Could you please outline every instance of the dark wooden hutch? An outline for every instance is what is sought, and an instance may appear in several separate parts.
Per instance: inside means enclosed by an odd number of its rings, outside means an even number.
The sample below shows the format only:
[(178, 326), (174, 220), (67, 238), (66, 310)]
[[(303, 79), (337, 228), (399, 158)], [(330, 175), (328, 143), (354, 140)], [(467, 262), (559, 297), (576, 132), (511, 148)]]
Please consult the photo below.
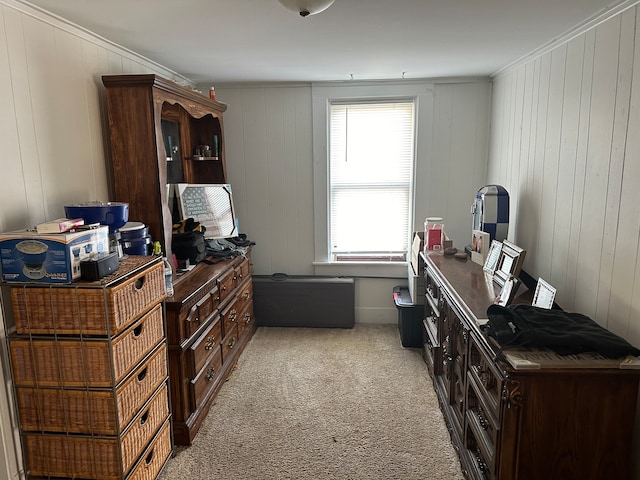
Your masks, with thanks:
[[(146, 223), (153, 239), (161, 242), (164, 251), (171, 255), (172, 208), (169, 204), (168, 184), (176, 183), (227, 183), (223, 120), (226, 105), (185, 87), (152, 74), (103, 76), (106, 92), (110, 142), (111, 170), (114, 200), (129, 203), (129, 219)], [(256, 328), (253, 307), (252, 264), (249, 254), (228, 260), (207, 259), (185, 274), (174, 275), (174, 295), (166, 300), (170, 384), (174, 440), (177, 445), (189, 445), (196, 434), (212, 402)], [(202, 144), (210, 146), (205, 155), (198, 149)]]

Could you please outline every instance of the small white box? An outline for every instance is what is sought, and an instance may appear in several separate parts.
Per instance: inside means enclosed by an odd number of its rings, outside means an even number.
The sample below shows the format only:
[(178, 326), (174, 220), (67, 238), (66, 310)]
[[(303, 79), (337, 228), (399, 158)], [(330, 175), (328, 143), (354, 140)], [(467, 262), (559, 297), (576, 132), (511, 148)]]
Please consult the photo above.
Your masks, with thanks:
[(412, 265), (408, 265), (408, 287), (411, 298), (413, 304), (420, 304), (424, 302), (425, 286), (425, 280), (423, 274), (416, 274), (413, 270)]
[(411, 252), (411, 265), (416, 275), (421, 275), (424, 266), (424, 262), (422, 258), (419, 254), (424, 248), (424, 232), (414, 232), (414, 234)]

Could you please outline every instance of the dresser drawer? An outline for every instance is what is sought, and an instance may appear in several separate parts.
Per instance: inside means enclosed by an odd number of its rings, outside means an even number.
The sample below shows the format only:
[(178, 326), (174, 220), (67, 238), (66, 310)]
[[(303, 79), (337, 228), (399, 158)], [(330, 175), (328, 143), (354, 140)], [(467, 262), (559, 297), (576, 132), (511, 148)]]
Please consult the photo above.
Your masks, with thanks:
[(240, 311), (244, 310), (244, 308), (249, 302), (253, 300), (253, 284), (251, 281), (247, 281), (240, 285), (236, 300), (235, 300), (238, 310)]
[(199, 338), (197, 341), (192, 344), (188, 351), (187, 356), (188, 374), (191, 378), (195, 377), (205, 364), (212, 351), (219, 347), (222, 340), (221, 318), (217, 316)]
[(221, 345), (223, 362), (227, 362), (233, 353), (237, 343), (238, 339), (238, 334), (237, 325), (234, 324), (230, 330), (226, 333)]
[(115, 395), (113, 391), (89, 389), (73, 389), (21, 387), (16, 388), (16, 397), (21, 427), (23, 431), (33, 431), (62, 432), (107, 435), (115, 435), (124, 430), (137, 410), (147, 401), (149, 397), (167, 377), (166, 348), (163, 344), (131, 374), (116, 390)]
[(218, 285), (220, 302), (223, 302), (233, 291), (236, 285), (236, 281), (237, 275), (235, 269), (231, 268), (220, 276), (217, 281)]
[(244, 258), (240, 264), (235, 268), (237, 273), (237, 283), (239, 284), (250, 277), (252, 272), (252, 264), (248, 258)]
[(500, 418), (499, 411), (502, 392), (502, 386), (503, 380), (501, 375), (495, 367), (493, 363), (479, 347), (474, 340), (469, 343), (468, 372), (469, 379), (473, 380), (473, 384), (477, 390), (478, 396), (485, 407), (486, 414), (491, 416), (493, 423), (497, 425)]
[(208, 292), (192, 306), (185, 319), (185, 333), (187, 337), (191, 337), (201, 326), (205, 324), (211, 319), (219, 304), (219, 290), (217, 286)]
[(253, 325), (256, 321), (253, 311), (253, 303), (254, 302), (250, 301), (244, 305), (244, 309), (240, 315), (237, 324), (238, 334), (238, 338), (240, 338), (245, 330)]
[(154, 309), (133, 325), (114, 340), (95, 338), (60, 338), (56, 340), (45, 337), (20, 338), (16, 336), (10, 340), (10, 348), (15, 384), (21, 386), (111, 387), (119, 383), (136, 364), (164, 338), (163, 322), (161, 305), (157, 305)]
[(222, 367), (222, 346), (217, 346), (208, 358), (206, 363), (195, 378), (190, 381), (191, 399), (191, 409), (196, 410), (209, 391), (214, 387), (219, 380)]
[(229, 332), (236, 326), (239, 319), (240, 312), (238, 308), (238, 303), (235, 298), (220, 314), (221, 319), (223, 328), (223, 335), (225, 335)]
[(127, 268), (132, 271), (130, 275), (116, 281), (104, 288), (91, 287), (95, 282), (78, 283), (73, 287), (36, 287), (32, 285), (11, 288), (11, 299), (17, 334), (41, 334), (106, 335), (116, 335), (152, 306), (160, 302), (166, 297), (163, 264), (157, 261), (146, 268), (136, 270), (126, 262), (136, 262), (146, 264), (154, 260), (148, 256), (122, 260), (120, 268), (124, 272)]

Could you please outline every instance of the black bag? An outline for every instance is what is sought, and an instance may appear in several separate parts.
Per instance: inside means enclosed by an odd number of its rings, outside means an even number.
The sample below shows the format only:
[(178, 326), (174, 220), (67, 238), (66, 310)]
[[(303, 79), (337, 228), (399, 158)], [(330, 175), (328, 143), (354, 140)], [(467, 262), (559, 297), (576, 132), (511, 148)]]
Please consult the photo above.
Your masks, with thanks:
[(189, 231), (191, 232), (179, 233), (174, 233), (172, 236), (172, 250), (178, 260), (188, 260), (192, 265), (204, 260), (206, 253), (206, 246), (203, 232), (197, 231)]

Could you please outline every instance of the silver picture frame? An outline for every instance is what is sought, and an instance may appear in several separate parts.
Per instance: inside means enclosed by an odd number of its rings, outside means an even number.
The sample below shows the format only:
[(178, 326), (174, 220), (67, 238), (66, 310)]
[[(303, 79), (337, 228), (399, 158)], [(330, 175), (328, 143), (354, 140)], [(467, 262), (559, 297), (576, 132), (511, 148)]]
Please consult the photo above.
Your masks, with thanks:
[(507, 240), (503, 240), (502, 246), (494, 274), (494, 280), (498, 285), (503, 286), (506, 281), (511, 277), (518, 278), (525, 257), (526, 251), (520, 247)]

